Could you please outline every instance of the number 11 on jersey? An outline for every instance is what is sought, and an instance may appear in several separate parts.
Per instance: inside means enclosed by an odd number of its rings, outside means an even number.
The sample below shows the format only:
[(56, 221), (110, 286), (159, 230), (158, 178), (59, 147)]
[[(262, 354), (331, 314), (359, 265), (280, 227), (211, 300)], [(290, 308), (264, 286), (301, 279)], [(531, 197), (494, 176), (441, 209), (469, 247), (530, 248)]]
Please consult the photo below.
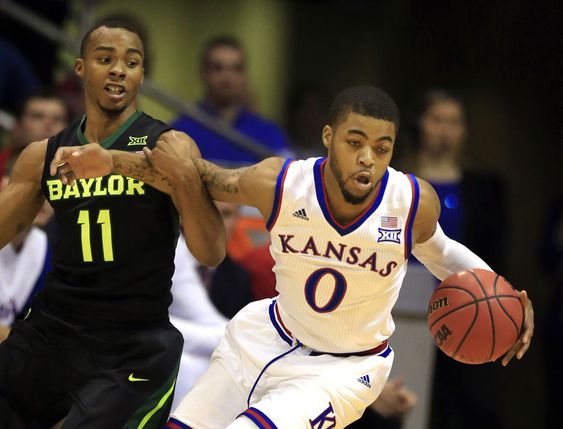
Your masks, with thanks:
[[(101, 225), (102, 240), (103, 254), (105, 262), (110, 262), (114, 260), (113, 253), (113, 248), (111, 227), (110, 210), (104, 209), (99, 211), (97, 220), (97, 224)], [(88, 210), (80, 210), (77, 223), (81, 226), (81, 238), (83, 258), (84, 262), (91, 262), (93, 261), (90, 237), (90, 214)]]

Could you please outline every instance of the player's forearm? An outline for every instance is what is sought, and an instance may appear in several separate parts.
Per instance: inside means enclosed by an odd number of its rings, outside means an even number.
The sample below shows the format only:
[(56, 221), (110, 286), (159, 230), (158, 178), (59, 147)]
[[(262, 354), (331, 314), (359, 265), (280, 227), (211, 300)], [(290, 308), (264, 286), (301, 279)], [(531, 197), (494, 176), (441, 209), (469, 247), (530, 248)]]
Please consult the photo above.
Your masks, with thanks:
[(118, 174), (140, 180), (146, 184), (160, 191), (170, 195), (174, 192), (175, 186), (172, 180), (158, 171), (151, 165), (143, 154), (137, 154), (123, 151), (109, 150), (113, 163), (113, 171)]
[(181, 217), (184, 234), (189, 249), (200, 263), (210, 266), (216, 266), (224, 259), (226, 252), (226, 236), (223, 221), (206, 188), (202, 182), (198, 173), (192, 163), (192, 168), (185, 169), (182, 174), (175, 178), (176, 188), (171, 195), (174, 203)]
[(413, 250), (413, 255), (422, 263), (439, 279), (442, 280), (451, 274), (458, 271), (477, 268), (493, 271), (481, 258), (466, 247), (460, 243), (447, 237), (438, 225), (435, 233), (430, 239), (423, 243), (416, 244)]
[(252, 167), (246, 167), (235, 169), (225, 169), (203, 159), (195, 159), (194, 163), (200, 176), (202, 181), (213, 199), (219, 201), (246, 204), (240, 200), (243, 198), (240, 186), (240, 178)]

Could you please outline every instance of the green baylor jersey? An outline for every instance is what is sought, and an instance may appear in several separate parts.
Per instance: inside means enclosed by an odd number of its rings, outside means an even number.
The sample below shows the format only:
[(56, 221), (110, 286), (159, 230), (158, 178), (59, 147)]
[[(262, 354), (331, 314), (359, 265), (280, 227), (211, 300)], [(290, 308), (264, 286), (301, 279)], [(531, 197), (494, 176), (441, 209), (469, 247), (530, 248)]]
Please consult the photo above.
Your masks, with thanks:
[[(59, 179), (50, 175), (49, 166), (58, 147), (89, 144), (84, 135), (85, 117), (48, 140), (41, 190), (54, 209), (59, 231), (59, 242), (55, 244), (52, 272), (48, 275), (41, 299), (53, 310), (66, 314), (87, 325), (143, 325), (167, 320), (171, 299), (171, 280), (174, 270), (174, 258), (179, 229), (178, 214), (169, 196), (135, 179), (113, 174), (101, 178), (77, 180), (74, 186), (63, 185)], [(137, 110), (118, 130), (100, 144), (107, 149), (142, 153), (143, 146), (153, 149), (159, 136), (170, 127)]]

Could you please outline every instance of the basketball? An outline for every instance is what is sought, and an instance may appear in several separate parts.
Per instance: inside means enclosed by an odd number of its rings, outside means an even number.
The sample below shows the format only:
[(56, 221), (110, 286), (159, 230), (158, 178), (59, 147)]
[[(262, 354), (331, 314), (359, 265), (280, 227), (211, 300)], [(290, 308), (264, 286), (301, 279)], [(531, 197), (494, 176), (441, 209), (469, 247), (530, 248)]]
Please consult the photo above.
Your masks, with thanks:
[(429, 303), (427, 321), (432, 337), (439, 348), (447, 355), (460, 362), (470, 364), (478, 364), (494, 361), (505, 354), (513, 345), (521, 333), (524, 319), (524, 310), (518, 296), (518, 292), (501, 276), (491, 271), (479, 269), (456, 272), (449, 276), (440, 283), (433, 293)]

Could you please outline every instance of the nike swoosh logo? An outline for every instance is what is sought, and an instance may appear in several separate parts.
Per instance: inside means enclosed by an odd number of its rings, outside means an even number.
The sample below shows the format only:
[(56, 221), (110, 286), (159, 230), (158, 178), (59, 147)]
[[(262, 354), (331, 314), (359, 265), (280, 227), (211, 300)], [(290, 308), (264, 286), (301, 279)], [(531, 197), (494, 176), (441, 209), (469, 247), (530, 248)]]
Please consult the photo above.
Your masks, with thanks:
[(132, 382), (141, 382), (150, 381), (149, 379), (139, 378), (134, 377), (134, 373), (131, 373), (128, 378), (129, 381)]

